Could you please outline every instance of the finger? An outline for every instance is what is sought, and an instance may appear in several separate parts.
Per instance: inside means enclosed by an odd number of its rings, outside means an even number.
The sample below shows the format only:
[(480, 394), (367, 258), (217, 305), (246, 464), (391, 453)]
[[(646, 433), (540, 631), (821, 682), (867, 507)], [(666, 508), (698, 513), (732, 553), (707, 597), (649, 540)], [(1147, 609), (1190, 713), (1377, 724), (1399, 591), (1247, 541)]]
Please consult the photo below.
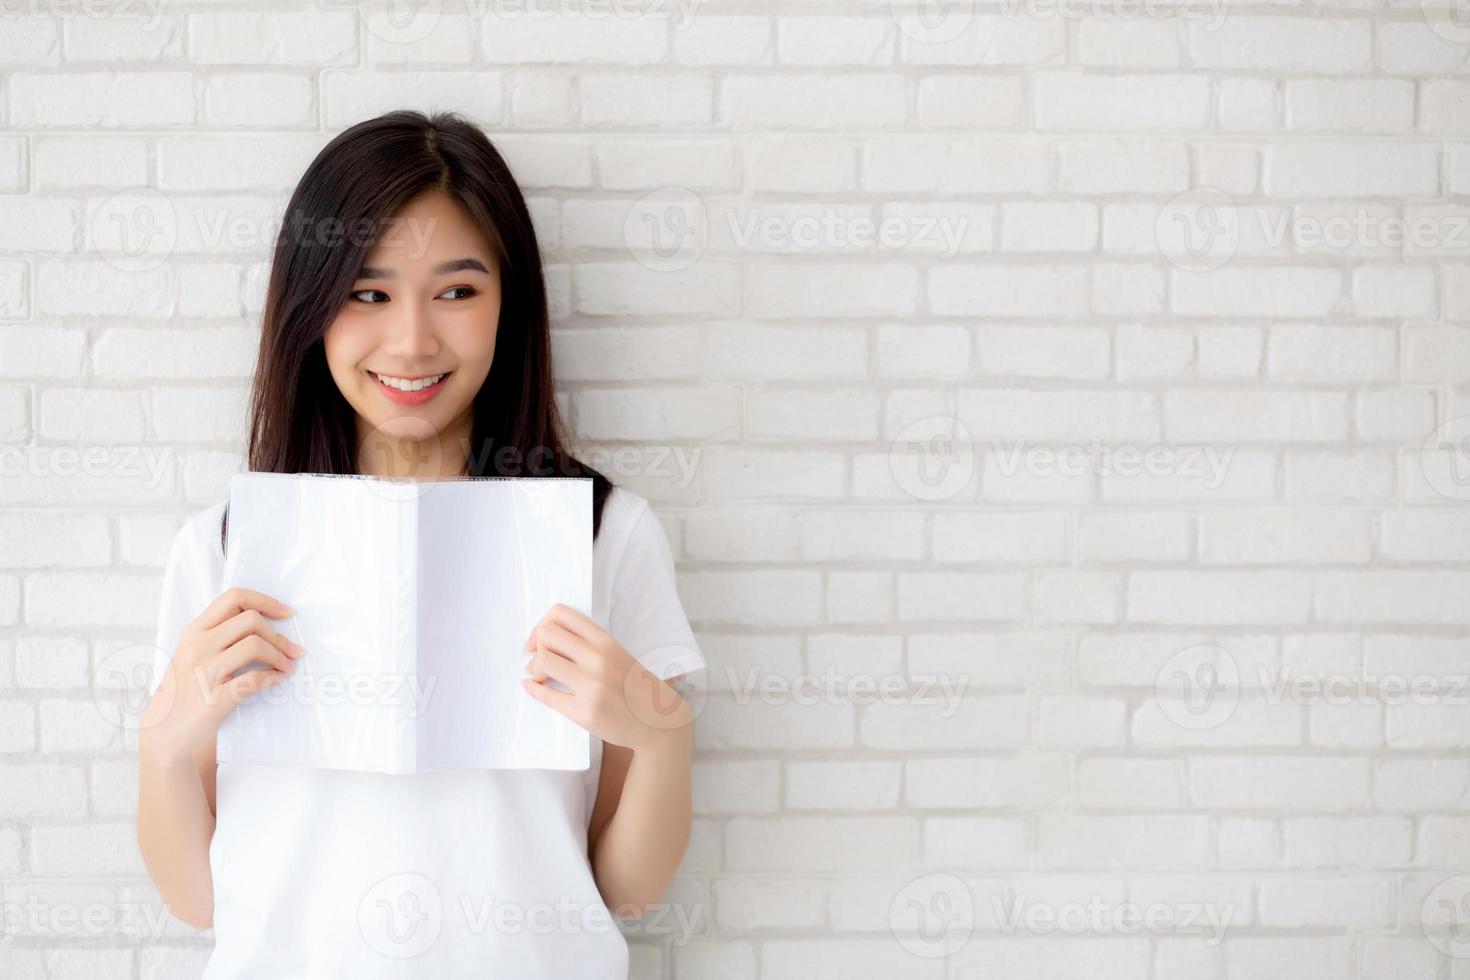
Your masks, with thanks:
[(543, 622), (531, 635), (524, 649), (530, 651), (541, 649), (548, 649), (576, 663), (584, 662), (595, 653), (582, 637), (567, 630), (554, 622)]
[(213, 713), (220, 722), (237, 706), (251, 695), (274, 686), (285, 680), (288, 675), (275, 670), (249, 670), (225, 683), (219, 690), (220, 695), (213, 700)]
[(294, 668), (297, 661), (256, 634), (249, 634), (224, 650), (216, 661), (219, 672), (218, 677), (222, 679), (241, 670), (252, 662), (257, 661), (264, 663), (280, 671), (287, 672)]
[(194, 621), (203, 630), (212, 629), (231, 617), (247, 609), (254, 609), (273, 618), (284, 618), (292, 614), (293, 610), (283, 602), (263, 593), (234, 586), (217, 596)]
[(563, 603), (558, 603), (551, 606), (538, 623), (537, 626), (550, 622), (555, 623), (572, 633), (586, 640), (596, 639), (603, 631), (601, 626), (585, 614)]
[(563, 684), (574, 692), (582, 688), (586, 678), (585, 673), (570, 660), (552, 651), (542, 650), (536, 653), (527, 665), (527, 670), (533, 680), (540, 682), (549, 677)]
[(558, 691), (546, 685), (527, 678), (522, 678), (522, 686), (531, 697), (552, 708), (564, 716), (574, 720), (571, 713), (576, 700), (573, 695)]
[(267, 642), (292, 657), (300, 656), (302, 648), (272, 626), (260, 611), (252, 609), (245, 609), (207, 632), (217, 650), (223, 650), (252, 634), (260, 636)]

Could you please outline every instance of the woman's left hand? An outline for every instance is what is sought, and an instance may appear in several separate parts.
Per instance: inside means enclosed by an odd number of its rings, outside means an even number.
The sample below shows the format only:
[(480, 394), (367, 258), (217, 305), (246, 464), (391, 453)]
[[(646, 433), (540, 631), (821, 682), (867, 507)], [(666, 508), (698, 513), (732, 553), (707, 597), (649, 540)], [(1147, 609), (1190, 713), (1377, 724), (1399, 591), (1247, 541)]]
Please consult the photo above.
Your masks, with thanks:
[[(688, 727), (693, 716), (688, 706), (674, 689), (650, 672), (590, 617), (560, 602), (550, 608), (534, 628), (522, 650), (533, 655), (527, 663), (522, 684), (529, 694), (604, 741), (637, 751), (663, 740), (670, 731)], [(545, 683), (549, 677), (569, 689), (565, 693)]]

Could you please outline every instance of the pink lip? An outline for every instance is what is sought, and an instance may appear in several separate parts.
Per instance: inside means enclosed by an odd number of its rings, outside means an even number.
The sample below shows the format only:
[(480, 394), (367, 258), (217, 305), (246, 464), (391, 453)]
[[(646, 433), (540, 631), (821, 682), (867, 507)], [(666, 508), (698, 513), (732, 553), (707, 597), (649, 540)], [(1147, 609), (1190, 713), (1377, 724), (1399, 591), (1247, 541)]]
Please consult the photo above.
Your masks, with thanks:
[(433, 398), (443, 386), (452, 372), (446, 373), (442, 379), (433, 386), (414, 392), (406, 392), (387, 386), (377, 379), (376, 375), (368, 372), (374, 383), (383, 394), (391, 400), (400, 404), (416, 405), (424, 403)]

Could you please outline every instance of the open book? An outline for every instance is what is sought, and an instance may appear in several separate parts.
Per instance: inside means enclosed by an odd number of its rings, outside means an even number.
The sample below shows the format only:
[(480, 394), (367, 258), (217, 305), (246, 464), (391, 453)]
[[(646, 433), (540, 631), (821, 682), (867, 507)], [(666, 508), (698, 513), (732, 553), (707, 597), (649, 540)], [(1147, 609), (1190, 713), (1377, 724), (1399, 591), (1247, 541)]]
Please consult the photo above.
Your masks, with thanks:
[(270, 622), (306, 649), (289, 678), (247, 699), (231, 712), (217, 734), (217, 761), (402, 773), (448, 768), (586, 769), (590, 763), (588, 732), (527, 694), (520, 684), (528, 654), (522, 649), (536, 623), (558, 601), (590, 615), (592, 579), (592, 481), (587, 478), (464, 478), (432, 482), (315, 474), (244, 473), (230, 481), (225, 583), (265, 592), (294, 608), (292, 617)]

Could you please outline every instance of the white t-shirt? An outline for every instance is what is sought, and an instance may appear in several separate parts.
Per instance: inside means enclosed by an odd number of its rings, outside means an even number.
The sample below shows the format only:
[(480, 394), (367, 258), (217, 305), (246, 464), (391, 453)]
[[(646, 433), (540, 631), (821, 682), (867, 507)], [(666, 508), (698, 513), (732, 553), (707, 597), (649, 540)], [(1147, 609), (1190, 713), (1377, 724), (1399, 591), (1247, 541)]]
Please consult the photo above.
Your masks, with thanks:
[[(603, 744), (593, 736), (589, 770), (445, 770), (409, 775), (223, 763), (217, 769), (217, 822), (209, 852), (213, 881), (215, 946), (204, 971), (205, 980), (233, 978), (535, 977), (626, 978), (627, 943), (600, 897), (587, 858), (587, 829), (599, 782)], [(664, 529), (644, 498), (616, 486), (608, 496), (594, 546), (593, 605), (589, 615), (652, 672), (663, 679), (705, 667), (675, 588), (674, 564)], [(164, 577), (152, 690), (156, 690), (183, 627), (224, 589), (220, 526), (225, 500), (188, 517), (173, 542)]]

